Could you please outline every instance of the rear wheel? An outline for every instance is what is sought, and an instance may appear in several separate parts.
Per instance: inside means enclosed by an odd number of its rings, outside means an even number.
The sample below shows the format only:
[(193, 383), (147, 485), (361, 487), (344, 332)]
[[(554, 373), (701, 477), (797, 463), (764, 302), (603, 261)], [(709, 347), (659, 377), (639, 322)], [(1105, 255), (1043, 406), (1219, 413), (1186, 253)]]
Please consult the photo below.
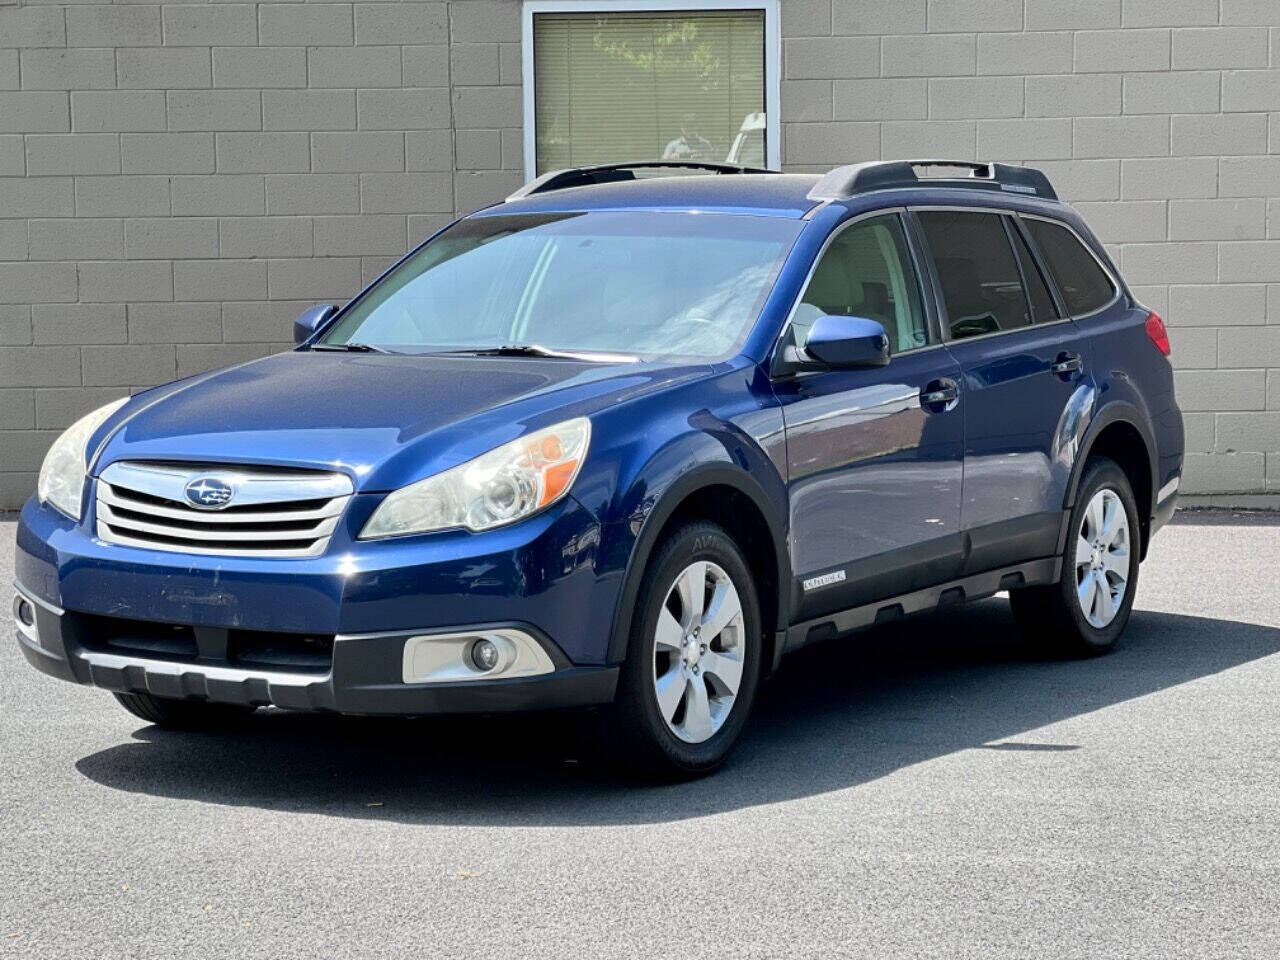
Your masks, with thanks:
[(739, 548), (721, 527), (699, 522), (682, 527), (665, 540), (652, 557), (640, 591), (614, 710), (614, 735), (624, 749), (627, 766), (664, 777), (688, 777), (708, 773), (724, 761), (744, 727), (757, 689), (762, 638), (758, 600), (753, 580)]
[(183, 700), (158, 697), (145, 693), (115, 693), (116, 700), (131, 714), (150, 723), (165, 727), (192, 729), (214, 729), (233, 726), (247, 718), (255, 711), (256, 707), (231, 704), (223, 704), (197, 700)]
[(1061, 577), (1057, 584), (1011, 591), (1010, 598), (1015, 618), (1024, 637), (1052, 652), (1078, 656), (1096, 655), (1110, 650), (1128, 622), (1137, 585), (1141, 536), (1136, 504), (1127, 474), (1113, 461), (1099, 456), (1085, 466), (1064, 552)]

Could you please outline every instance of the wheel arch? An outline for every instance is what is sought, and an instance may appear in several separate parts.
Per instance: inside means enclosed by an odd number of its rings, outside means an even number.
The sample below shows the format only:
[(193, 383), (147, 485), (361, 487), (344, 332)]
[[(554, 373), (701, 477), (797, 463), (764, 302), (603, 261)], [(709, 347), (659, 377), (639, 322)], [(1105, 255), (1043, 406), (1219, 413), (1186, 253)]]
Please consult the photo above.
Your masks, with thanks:
[(1129, 477), (1140, 513), (1141, 547), (1140, 558), (1145, 558), (1155, 509), (1154, 494), (1158, 486), (1157, 475), (1158, 463), (1153, 433), (1139, 409), (1123, 401), (1115, 401), (1103, 407), (1094, 417), (1081, 443), (1081, 454), (1077, 457), (1070, 477), (1064, 507), (1068, 512), (1075, 506), (1080, 482), (1086, 464), (1093, 456), (1105, 456), (1115, 461)]

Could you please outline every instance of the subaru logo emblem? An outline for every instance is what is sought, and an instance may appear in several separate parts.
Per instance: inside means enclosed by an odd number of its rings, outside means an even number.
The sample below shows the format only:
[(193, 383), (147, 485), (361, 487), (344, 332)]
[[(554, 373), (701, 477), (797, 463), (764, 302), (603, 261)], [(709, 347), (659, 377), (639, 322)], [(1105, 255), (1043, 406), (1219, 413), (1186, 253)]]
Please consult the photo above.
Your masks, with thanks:
[(219, 509), (225, 506), (232, 498), (233, 490), (230, 484), (216, 477), (204, 476), (190, 481), (185, 488), (185, 496), (194, 506), (204, 509)]

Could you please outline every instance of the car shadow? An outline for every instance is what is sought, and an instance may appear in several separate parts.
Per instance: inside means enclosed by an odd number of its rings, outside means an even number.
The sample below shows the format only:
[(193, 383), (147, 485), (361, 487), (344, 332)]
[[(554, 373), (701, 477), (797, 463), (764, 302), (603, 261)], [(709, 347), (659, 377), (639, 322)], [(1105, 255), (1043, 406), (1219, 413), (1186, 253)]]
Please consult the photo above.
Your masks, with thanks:
[(991, 600), (810, 647), (789, 659), (763, 691), (743, 741), (723, 770), (703, 780), (654, 788), (629, 781), (598, 760), (582, 730), (600, 717), (587, 713), (456, 718), (382, 719), (262, 712), (237, 732), (183, 733), (148, 726), (135, 731), (133, 741), (86, 756), (75, 764), (83, 775), (109, 788), (161, 797), (410, 823), (493, 825), (572, 825), (650, 823), (805, 797), (860, 785), (910, 765), (970, 748), (1019, 752), (1067, 751), (1081, 746), (1018, 737), (1051, 723), (1194, 680), (1280, 651), (1280, 628), (1137, 610), (1118, 649), (1111, 656), (1065, 663), (1028, 657), (1004, 601)]

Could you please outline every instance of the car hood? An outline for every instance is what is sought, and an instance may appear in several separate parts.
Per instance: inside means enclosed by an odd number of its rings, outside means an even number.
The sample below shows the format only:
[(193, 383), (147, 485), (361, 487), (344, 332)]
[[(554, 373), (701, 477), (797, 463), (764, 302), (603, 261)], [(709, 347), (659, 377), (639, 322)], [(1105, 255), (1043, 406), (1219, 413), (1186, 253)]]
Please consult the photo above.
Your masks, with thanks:
[(461, 463), (524, 433), (708, 373), (709, 367), (650, 363), (605, 364), (563, 359), (417, 356), (294, 351), (180, 381), (137, 396), (110, 423), (91, 471), (96, 474), (117, 460), (156, 460), (289, 466), (342, 471), (350, 476), (358, 491), (387, 491)]

